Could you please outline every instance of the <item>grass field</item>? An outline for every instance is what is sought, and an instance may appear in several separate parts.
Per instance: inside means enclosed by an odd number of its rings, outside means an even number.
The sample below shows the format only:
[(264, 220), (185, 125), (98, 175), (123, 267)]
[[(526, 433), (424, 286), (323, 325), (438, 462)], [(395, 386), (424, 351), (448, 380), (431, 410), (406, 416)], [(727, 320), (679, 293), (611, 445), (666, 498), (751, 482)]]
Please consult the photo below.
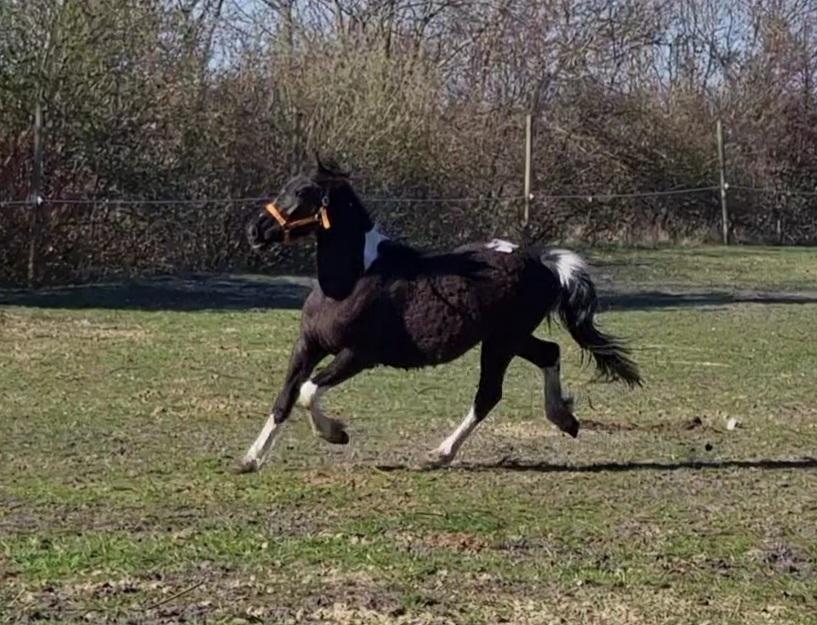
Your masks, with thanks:
[(282, 376), (299, 317), (296, 310), (242, 310), (232, 307), (184, 311), (184, 298), (165, 308), (154, 300), (125, 307), (85, 308), (88, 300), (7, 298), (17, 304), (0, 307), (0, 622), (147, 623), (167, 622), (401, 624), (462, 623), (693, 624), (817, 624), (817, 250), (731, 249), (679, 250), (591, 250), (601, 282), (622, 285), (626, 295), (607, 297), (613, 309), (600, 317), (605, 328), (631, 338), (648, 384), (641, 390), (591, 383), (591, 370), (581, 368), (577, 349), (558, 328), (539, 330), (563, 343), (566, 385), (576, 394), (584, 429), (576, 441), (557, 433), (543, 417), (540, 373), (523, 362), (513, 362), (500, 406), (469, 441), (452, 469), (420, 470), (418, 463), (456, 424), (470, 405), (477, 377), (477, 353), (441, 368), (411, 372), (380, 369), (362, 375), (327, 396), (326, 408), (349, 423), (350, 446), (332, 447), (312, 437), (302, 412), (295, 412), (269, 464), (259, 475), (234, 475), (229, 471), (258, 431)]

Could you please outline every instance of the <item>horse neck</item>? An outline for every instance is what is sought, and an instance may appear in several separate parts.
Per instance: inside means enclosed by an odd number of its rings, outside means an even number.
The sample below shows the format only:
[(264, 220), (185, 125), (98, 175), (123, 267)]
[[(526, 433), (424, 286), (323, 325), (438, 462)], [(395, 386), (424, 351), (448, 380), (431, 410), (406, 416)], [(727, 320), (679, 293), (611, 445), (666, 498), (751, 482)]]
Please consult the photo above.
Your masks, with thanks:
[(324, 294), (336, 300), (345, 299), (353, 290), (355, 285), (368, 267), (366, 251), (367, 237), (376, 232), (374, 224), (349, 184), (332, 190), (329, 197), (329, 211), (331, 227), (327, 230), (319, 230), (317, 238), (317, 267), (318, 281)]

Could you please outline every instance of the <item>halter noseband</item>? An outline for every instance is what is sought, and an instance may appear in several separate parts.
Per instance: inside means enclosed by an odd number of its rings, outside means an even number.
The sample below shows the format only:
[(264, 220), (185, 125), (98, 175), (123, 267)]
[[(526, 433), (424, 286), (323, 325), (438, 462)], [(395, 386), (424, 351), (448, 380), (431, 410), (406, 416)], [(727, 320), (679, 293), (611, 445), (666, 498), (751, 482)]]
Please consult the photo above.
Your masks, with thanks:
[(265, 209), (279, 224), (283, 233), (283, 241), (286, 245), (291, 242), (290, 232), (303, 227), (318, 223), (326, 230), (329, 230), (331, 226), (327, 210), (329, 202), (325, 195), (321, 202), (321, 207), (317, 213), (309, 217), (293, 220), (289, 220), (278, 208), (273, 201), (265, 205)]

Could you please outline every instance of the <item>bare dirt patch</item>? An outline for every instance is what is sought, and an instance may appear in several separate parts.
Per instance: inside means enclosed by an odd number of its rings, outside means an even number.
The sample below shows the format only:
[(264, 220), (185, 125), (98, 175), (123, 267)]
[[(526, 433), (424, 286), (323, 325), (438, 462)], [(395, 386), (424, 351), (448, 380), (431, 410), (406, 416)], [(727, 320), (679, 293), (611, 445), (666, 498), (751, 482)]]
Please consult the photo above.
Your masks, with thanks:
[(4, 338), (29, 341), (37, 339), (51, 340), (66, 337), (90, 340), (144, 340), (151, 334), (147, 329), (139, 325), (105, 322), (94, 319), (84, 318), (62, 318), (49, 316), (34, 323), (26, 316), (5, 312), (3, 316), (3, 322), (0, 326), (3, 332)]
[(432, 532), (421, 535), (409, 532), (396, 532), (391, 535), (397, 544), (410, 551), (426, 552), (437, 549), (444, 549), (461, 552), (478, 553), (490, 547), (489, 542), (477, 534), (459, 531), (461, 532)]
[[(693, 417), (677, 422), (668, 422), (645, 424), (631, 422), (609, 421), (602, 421), (591, 419), (580, 419), (581, 432), (590, 432), (608, 434), (616, 434), (638, 432), (679, 432), (699, 430), (707, 430), (718, 431), (713, 423), (700, 417)], [(504, 422), (492, 424), (493, 431), (498, 435), (524, 440), (537, 439), (548, 437), (563, 437), (563, 433), (543, 418), (529, 421), (508, 423)]]
[(776, 573), (794, 575), (800, 577), (814, 579), (817, 564), (811, 560), (803, 550), (797, 547), (781, 541), (769, 541), (760, 548), (750, 552), (751, 557), (767, 566)]

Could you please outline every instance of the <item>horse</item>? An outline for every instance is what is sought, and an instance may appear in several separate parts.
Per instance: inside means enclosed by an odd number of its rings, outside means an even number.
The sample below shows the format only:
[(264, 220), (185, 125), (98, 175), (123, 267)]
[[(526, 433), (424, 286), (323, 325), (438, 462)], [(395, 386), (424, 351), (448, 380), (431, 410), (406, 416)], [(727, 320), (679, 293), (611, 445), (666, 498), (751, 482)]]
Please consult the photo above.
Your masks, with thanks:
[[(430, 455), (428, 462), (435, 467), (450, 464), (468, 436), (501, 400), (504, 374), (513, 358), (518, 356), (542, 369), (545, 417), (575, 439), (581, 426), (573, 413), (572, 399), (561, 390), (559, 345), (533, 336), (533, 332), (545, 318), (556, 316), (578, 345), (593, 358), (600, 378), (622, 381), (632, 387), (642, 385), (641, 375), (625, 344), (596, 327), (597, 294), (584, 260), (572, 251), (535, 246), (521, 247), (501, 239), (466, 245), (449, 252), (428, 253), (389, 239), (379, 230), (352, 187), (348, 174), (317, 159), (316, 166), (289, 179), (275, 199), (246, 225), (248, 242), (255, 251), (312, 237), (317, 241), (317, 284), (303, 304), (299, 336), (293, 346), (283, 387), (275, 400), (266, 423), (238, 466), (240, 473), (260, 470), (284, 424), (296, 404), (306, 409), (314, 433), (332, 444), (345, 444), (350, 440), (342, 422), (324, 414), (320, 402), (327, 391), (361, 372), (379, 366), (409, 369), (446, 364), (481, 343), (479, 382), (473, 404), (463, 421)], [(331, 354), (331, 363), (312, 375), (319, 363)]]

